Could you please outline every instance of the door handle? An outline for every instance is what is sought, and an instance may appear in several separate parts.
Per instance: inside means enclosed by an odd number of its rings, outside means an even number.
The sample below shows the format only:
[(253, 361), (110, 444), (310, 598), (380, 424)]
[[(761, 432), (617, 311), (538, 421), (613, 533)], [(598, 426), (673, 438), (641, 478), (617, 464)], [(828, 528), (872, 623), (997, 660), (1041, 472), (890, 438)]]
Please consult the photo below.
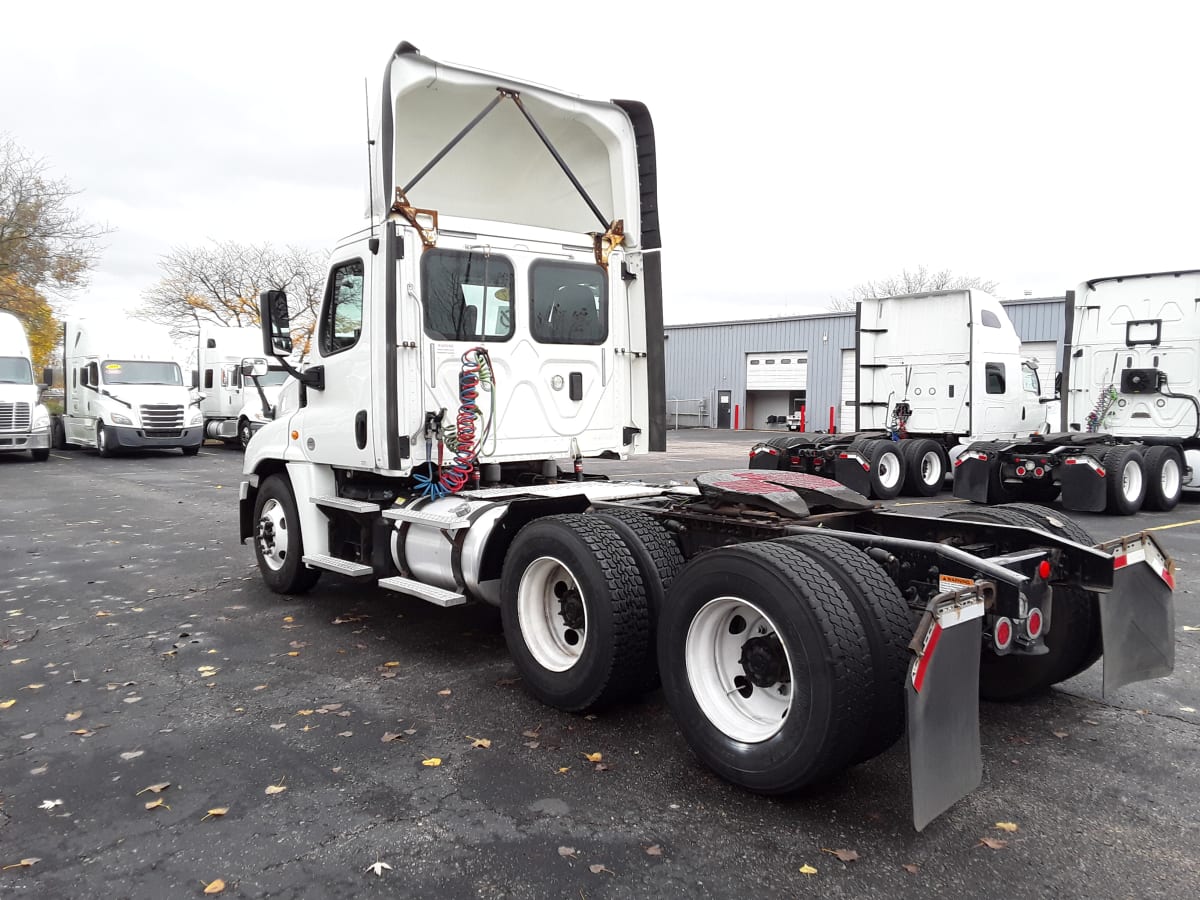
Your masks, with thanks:
[(365, 449), (367, 441), (367, 412), (364, 410), (359, 410), (355, 417), (355, 439), (357, 447), (361, 450)]

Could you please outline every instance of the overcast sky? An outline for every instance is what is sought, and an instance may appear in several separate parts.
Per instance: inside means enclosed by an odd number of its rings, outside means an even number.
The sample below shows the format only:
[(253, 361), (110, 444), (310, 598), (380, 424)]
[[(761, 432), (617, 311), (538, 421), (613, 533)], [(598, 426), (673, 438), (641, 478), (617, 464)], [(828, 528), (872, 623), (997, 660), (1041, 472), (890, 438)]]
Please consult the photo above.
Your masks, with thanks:
[(325, 248), (360, 223), (365, 181), (364, 76), (375, 93), (388, 55), (401, 39), (431, 56), (546, 84), (587, 97), (636, 99), (647, 103), (656, 124), (667, 324), (819, 311), (854, 285), (922, 264), (997, 280), (1001, 296), (1058, 295), (1083, 279), (1200, 266), (1196, 46), (1200, 7), (1193, 3), (670, 3), (413, 2), (55, 3), (4, 4), (0, 76), (0, 127), (84, 192), (77, 201), (85, 216), (115, 228), (90, 286), (70, 307), (78, 314), (133, 308), (158, 277), (157, 259), (172, 247), (224, 240)]

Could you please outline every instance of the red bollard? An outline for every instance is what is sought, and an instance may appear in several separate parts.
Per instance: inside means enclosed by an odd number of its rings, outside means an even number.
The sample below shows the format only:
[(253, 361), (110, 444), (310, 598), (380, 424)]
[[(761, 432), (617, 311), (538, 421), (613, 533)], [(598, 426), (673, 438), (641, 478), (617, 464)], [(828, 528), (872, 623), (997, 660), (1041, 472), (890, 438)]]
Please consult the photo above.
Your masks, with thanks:
[(733, 426), (733, 430), (739, 430), (739, 421), (740, 405), (734, 405)]
[(806, 420), (805, 418), (806, 414), (806, 410), (805, 406), (801, 406), (800, 411), (799, 432), (804, 433), (806, 430)]
[(832, 406), (831, 405), (829, 415), (829, 434), (836, 434), (836, 424), (835, 415), (836, 407)]

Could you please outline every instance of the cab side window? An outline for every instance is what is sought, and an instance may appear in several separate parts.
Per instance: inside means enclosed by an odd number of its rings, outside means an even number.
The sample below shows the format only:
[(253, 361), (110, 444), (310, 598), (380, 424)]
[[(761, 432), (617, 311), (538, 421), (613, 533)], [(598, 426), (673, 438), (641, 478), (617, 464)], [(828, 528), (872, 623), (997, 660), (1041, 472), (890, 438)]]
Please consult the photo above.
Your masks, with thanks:
[(363, 324), (364, 268), (363, 261), (359, 259), (339, 264), (332, 269), (327, 286), (319, 333), (319, 344), (322, 356), (329, 356), (353, 347), (359, 341)]

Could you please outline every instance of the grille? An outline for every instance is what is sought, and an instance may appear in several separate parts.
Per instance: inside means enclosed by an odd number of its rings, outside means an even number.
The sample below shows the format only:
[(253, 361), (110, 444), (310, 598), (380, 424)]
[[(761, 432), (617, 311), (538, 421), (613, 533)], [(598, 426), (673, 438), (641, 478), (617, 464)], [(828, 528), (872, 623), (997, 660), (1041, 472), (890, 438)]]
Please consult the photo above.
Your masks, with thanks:
[(184, 420), (184, 407), (180, 405), (141, 405), (140, 412), (143, 427), (148, 435), (163, 431), (172, 431), (177, 433), (182, 429)]
[(31, 424), (31, 408), (29, 403), (0, 402), (0, 431), (28, 431)]

